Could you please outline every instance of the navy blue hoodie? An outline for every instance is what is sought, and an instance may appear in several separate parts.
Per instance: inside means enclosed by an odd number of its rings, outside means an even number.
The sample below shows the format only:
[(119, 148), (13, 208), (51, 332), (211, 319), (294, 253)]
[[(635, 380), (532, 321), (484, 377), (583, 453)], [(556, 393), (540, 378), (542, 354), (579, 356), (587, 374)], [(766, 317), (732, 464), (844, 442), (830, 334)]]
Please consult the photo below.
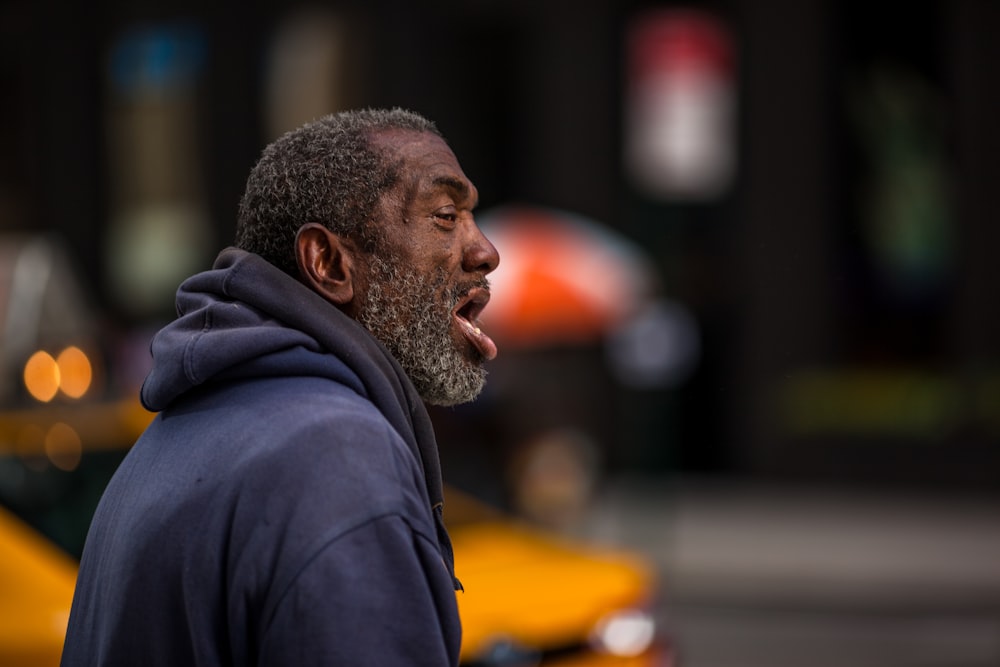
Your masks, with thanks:
[(387, 350), (354, 321), (313, 292), (256, 255), (229, 248), (221, 253), (212, 270), (189, 278), (177, 292), (178, 319), (159, 332), (152, 343), (154, 365), (141, 391), (144, 406), (159, 413), (126, 457), (103, 495), (87, 537), (61, 665), (195, 666), (248, 665), (440, 666), (457, 664), (460, 639), (451, 548), (441, 520), (442, 491), (437, 451), (429, 418), (411, 383)]

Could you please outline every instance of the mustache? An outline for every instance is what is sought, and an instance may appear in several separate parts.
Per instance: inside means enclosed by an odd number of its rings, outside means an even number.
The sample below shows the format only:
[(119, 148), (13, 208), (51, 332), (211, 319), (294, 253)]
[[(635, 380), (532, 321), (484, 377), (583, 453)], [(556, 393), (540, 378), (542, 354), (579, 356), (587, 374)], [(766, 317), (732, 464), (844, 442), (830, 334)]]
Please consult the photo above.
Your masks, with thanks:
[(461, 282), (448, 289), (447, 296), (453, 307), (464, 298), (474, 289), (484, 289), (488, 291), (491, 289), (489, 280), (485, 277)]

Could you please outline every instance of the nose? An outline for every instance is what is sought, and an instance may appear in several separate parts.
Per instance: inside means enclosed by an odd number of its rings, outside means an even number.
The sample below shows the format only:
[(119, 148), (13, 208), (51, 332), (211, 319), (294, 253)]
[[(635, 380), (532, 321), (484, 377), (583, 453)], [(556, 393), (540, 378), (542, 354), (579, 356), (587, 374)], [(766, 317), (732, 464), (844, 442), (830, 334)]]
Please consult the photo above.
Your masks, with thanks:
[(481, 272), (485, 275), (496, 269), (500, 260), (499, 254), (496, 248), (482, 232), (474, 222), (471, 226), (472, 233), (463, 256), (463, 269), (468, 272)]

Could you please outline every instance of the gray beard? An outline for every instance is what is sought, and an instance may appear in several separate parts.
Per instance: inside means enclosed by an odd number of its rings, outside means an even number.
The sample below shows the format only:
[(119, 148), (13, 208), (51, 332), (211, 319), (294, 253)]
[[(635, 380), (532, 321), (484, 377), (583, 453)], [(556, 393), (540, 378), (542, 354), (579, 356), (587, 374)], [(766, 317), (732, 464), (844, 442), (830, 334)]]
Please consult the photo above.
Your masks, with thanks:
[(451, 334), (452, 310), (458, 301), (459, 289), (445, 289), (446, 277), (440, 274), (433, 277), (421, 276), (411, 269), (394, 266), (380, 256), (370, 256), (370, 273), (367, 293), (357, 319), (390, 351), (411, 380), (422, 399), (429, 404), (448, 406), (471, 401), (480, 393), (485, 383), (486, 375), (482, 362), (471, 362), (455, 344)]

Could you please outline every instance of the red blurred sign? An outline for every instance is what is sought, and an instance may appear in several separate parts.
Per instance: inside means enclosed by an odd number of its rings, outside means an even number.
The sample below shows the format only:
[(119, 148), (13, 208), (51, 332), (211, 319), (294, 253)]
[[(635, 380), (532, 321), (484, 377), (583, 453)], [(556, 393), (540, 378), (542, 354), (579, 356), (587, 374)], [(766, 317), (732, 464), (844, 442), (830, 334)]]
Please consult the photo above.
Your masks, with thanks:
[(734, 45), (730, 32), (722, 21), (711, 13), (690, 9), (669, 9), (642, 13), (631, 22), (626, 39), (628, 88), (626, 92), (626, 167), (634, 186), (653, 198), (668, 200), (706, 200), (723, 196), (734, 178), (736, 159), (735, 134), (736, 98)]

